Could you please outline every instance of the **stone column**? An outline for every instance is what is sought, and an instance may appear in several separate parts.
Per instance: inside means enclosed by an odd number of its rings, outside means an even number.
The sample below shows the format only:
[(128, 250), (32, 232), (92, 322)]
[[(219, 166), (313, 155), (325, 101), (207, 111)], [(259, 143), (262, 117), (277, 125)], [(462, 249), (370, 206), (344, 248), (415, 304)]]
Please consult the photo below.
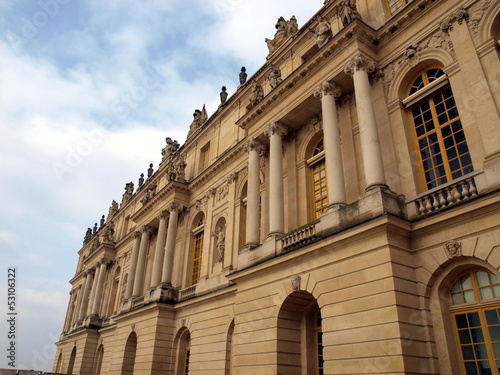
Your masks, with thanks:
[(346, 205), (346, 196), (343, 165), (337, 110), (335, 101), (341, 94), (341, 88), (333, 82), (327, 81), (319, 85), (313, 94), (321, 100), (322, 107), (322, 111), (325, 157), (325, 164), (328, 190), (329, 206), (342, 205)]
[(358, 119), (362, 153), (366, 183), (366, 189), (375, 186), (380, 186), (386, 184), (381, 150), (371, 91), (368, 74), (374, 71), (375, 66), (373, 61), (360, 54), (358, 54), (346, 64), (343, 71), (353, 77)]
[(262, 144), (255, 138), (249, 140), (246, 146), (249, 155), (248, 168), (247, 195), (247, 207), (246, 230), (246, 246), (253, 247), (257, 246), (260, 242), (259, 233), (259, 224), (260, 192), (260, 182), (259, 169), (260, 165), (259, 160), (260, 154), (263, 150)]
[(160, 284), (162, 275), (162, 265), (164, 261), (164, 256), (165, 242), (167, 234), (167, 211), (163, 211), (159, 213), (158, 218), (160, 222), (159, 226), (157, 239), (155, 251), (153, 261), (153, 267), (150, 288), (155, 288)]
[(264, 130), (264, 134), (270, 137), (270, 153), (269, 157), (270, 161), (270, 175), (269, 186), (270, 194), (269, 198), (270, 230), (269, 235), (284, 234), (284, 204), (283, 181), (283, 161), (282, 136), (287, 135), (287, 128), (277, 122), (273, 122)]
[(99, 276), (97, 280), (96, 287), (96, 291), (94, 297), (94, 299), (91, 312), (92, 315), (98, 315), (101, 304), (102, 294), (103, 285), (106, 273), (107, 265), (107, 261), (103, 259), (100, 264), (99, 269)]
[(99, 279), (100, 269), (99, 265), (97, 265), (95, 269), (94, 281), (91, 288), (90, 293), (89, 302), (87, 312), (89, 313), (86, 315), (91, 315), (92, 313), (95, 300), (95, 295), (96, 295), (98, 279)]
[(81, 297), (81, 303), (79, 307), (78, 316), (78, 317), (77, 321), (81, 321), (85, 318), (85, 314), (88, 303), (88, 299), (92, 277), (92, 271), (90, 270), (86, 272), (86, 274), (85, 281)]
[(134, 241), (131, 258), (125, 294), (125, 300), (129, 299), (132, 295), (133, 289), (134, 287), (135, 275), (137, 268), (137, 261), (139, 253), (141, 238), (141, 232), (137, 231), (133, 233)]
[(168, 209), (169, 213), (169, 222), (167, 235), (167, 239), (165, 251), (165, 255), (163, 261), (163, 269), (161, 283), (166, 285), (171, 286), (172, 275), (172, 271), (175, 247), (175, 243), (177, 232), (178, 216), (182, 207), (174, 202), (169, 205)]
[(141, 228), (142, 237), (141, 235), (140, 248), (138, 258), (133, 290), (132, 297), (136, 297), (140, 296), (142, 292), (143, 282), (146, 260), (147, 251), (149, 244), (149, 237), (152, 231), (152, 228), (146, 225)]

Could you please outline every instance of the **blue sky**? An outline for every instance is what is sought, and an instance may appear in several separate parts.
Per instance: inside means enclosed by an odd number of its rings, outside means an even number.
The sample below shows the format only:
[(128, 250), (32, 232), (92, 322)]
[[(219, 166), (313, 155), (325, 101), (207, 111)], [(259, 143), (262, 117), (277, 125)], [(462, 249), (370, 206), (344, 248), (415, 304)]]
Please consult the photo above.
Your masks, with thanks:
[[(322, 0), (280, 0), (272, 1), (214, 0), (208, 1), (148, 0), (139, 2), (130, 0), (1, 0), (0, 6), (0, 211), (0, 274), (0, 353), (5, 353), (7, 345), (7, 267), (17, 268), (17, 368), (51, 370), (55, 351), (55, 344), (61, 331), (69, 298), (70, 281), (76, 270), (77, 252), (81, 247), (85, 231), (106, 214), (112, 200), (120, 201), (127, 181), (136, 181), (152, 162), (157, 169), (167, 136), (184, 143), (194, 110), (205, 105), (210, 116), (218, 106), (220, 87), (224, 84), (231, 96), (237, 87), (240, 68), (245, 65), (250, 76), (264, 64), (267, 51), (264, 37), (274, 37), (276, 18), (296, 16), (301, 27), (322, 5)], [(1, 354), (0, 368), (7, 368), (7, 355)]]

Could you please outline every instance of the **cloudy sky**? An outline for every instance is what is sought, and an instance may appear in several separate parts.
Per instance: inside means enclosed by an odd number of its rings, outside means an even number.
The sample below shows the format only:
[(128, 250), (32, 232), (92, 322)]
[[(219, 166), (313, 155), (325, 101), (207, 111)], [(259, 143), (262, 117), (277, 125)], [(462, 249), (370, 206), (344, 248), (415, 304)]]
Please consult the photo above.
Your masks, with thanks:
[(267, 51), (264, 37), (273, 38), (276, 18), (296, 16), (300, 27), (322, 6), (323, 0), (211, 0), (207, 1), (153, 0), (138, 1), (126, 0), (0, 0), (0, 266), (0, 359), (0, 368), (7, 368), (7, 269), (15, 266), (17, 274), (16, 368), (50, 370), (65, 316), (70, 290), (69, 280), (74, 276), (79, 251), (86, 230), (106, 214), (113, 199), (120, 201), (126, 181), (136, 181), (152, 162), (157, 169), (166, 135), (184, 144), (193, 110), (205, 104), (209, 115), (217, 108), (221, 86), (226, 85), (230, 96), (237, 87), (240, 68), (245, 65), (250, 76), (264, 64)]

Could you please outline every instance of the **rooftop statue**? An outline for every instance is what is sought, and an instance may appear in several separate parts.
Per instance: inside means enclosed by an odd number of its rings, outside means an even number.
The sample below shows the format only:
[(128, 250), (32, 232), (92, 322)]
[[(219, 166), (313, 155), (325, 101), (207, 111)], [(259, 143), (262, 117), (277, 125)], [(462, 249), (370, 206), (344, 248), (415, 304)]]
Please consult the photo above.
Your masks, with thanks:
[(222, 86), (221, 90), (222, 90), (220, 94), (221, 105), (224, 105), (226, 103), (228, 94), (226, 90), (227, 90), (225, 86)]
[(128, 200), (132, 197), (134, 188), (134, 186), (133, 182), (128, 182), (130, 183), (126, 183), (125, 189), (125, 193), (123, 194), (122, 201), (122, 205), (128, 202)]
[(162, 149), (162, 161), (166, 159), (168, 157), (173, 154), (178, 150), (180, 146), (178, 142), (176, 140), (172, 140), (169, 136), (166, 139), (166, 147)]
[(270, 54), (280, 47), (287, 38), (292, 35), (296, 33), (298, 29), (297, 21), (294, 15), (292, 17), (288, 22), (281, 16), (277, 21), (275, 27), (277, 30), (272, 40), (267, 38), (265, 38), (268, 48)]
[(203, 124), (207, 121), (208, 117), (205, 107), (205, 105), (204, 104), (202, 110), (196, 109), (193, 114), (194, 119), (190, 126), (190, 129), (188, 133), (188, 137), (191, 135), (193, 131), (200, 129)]
[(331, 27), (330, 23), (321, 16), (319, 16), (318, 20), (318, 24), (315, 31), (314, 32), (316, 35), (316, 42), (319, 48), (323, 47), (328, 41), (332, 35)]
[(351, 22), (354, 18), (358, 18), (361, 19), (361, 17), (357, 10), (356, 1), (357, 0), (341, 0), (338, 5), (337, 7), (337, 11), (340, 19), (341, 19), (343, 25), (345, 26)]
[(108, 220), (112, 218), (116, 213), (118, 210), (118, 203), (114, 200), (113, 200), (109, 209), (108, 216)]
[(147, 173), (148, 173), (148, 178), (150, 178), (153, 174), (153, 164), (152, 162), (149, 166)]
[(241, 69), (241, 73), (240, 71), (239, 76), (240, 85), (241, 85), (245, 84), (247, 77), (246, 69), (247, 68), (243, 67)]

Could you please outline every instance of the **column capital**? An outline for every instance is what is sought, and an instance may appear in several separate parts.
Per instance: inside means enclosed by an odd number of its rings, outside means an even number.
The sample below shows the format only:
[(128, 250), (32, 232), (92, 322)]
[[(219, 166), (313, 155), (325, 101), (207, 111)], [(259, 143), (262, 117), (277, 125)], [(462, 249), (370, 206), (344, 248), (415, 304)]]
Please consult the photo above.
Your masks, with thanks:
[(325, 95), (331, 95), (336, 99), (340, 97), (342, 92), (342, 90), (340, 86), (333, 82), (327, 80), (319, 85), (314, 91), (313, 93), (316, 98), (321, 99)]
[(364, 70), (368, 73), (372, 73), (375, 69), (375, 63), (370, 59), (361, 54), (359, 54), (354, 57), (345, 65), (344, 70), (345, 73), (352, 76), (356, 71)]
[(278, 122), (273, 122), (267, 126), (264, 130), (264, 134), (269, 137), (272, 135), (276, 135), (283, 136), (287, 134), (288, 130), (288, 128)]
[(153, 233), (153, 229), (152, 227), (148, 225), (145, 225), (140, 228), (141, 235), (142, 234), (147, 233), (149, 235)]
[(141, 238), (141, 231), (138, 230), (133, 233), (133, 238), (137, 240), (140, 240)]
[(254, 151), (263, 152), (264, 150), (265, 149), (263, 144), (256, 138), (252, 138), (248, 140), (244, 147), (247, 152)]
[(161, 220), (169, 218), (168, 217), (169, 212), (168, 208), (165, 210), (160, 211), (157, 215), (157, 219), (161, 221)]

